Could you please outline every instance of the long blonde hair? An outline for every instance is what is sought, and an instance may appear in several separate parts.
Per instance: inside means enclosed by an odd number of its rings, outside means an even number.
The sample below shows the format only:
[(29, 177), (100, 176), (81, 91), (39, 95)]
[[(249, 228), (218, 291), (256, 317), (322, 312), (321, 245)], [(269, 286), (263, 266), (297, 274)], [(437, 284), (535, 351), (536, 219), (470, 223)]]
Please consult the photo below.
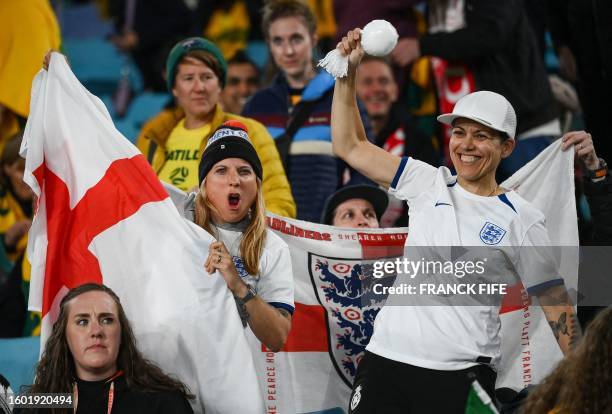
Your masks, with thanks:
[[(246, 229), (244, 230), (240, 244), (240, 254), (244, 263), (245, 269), (249, 274), (257, 277), (259, 272), (259, 264), (266, 238), (265, 205), (261, 189), (261, 180), (257, 177), (257, 189), (256, 198), (251, 207), (250, 215), (251, 219)], [(195, 223), (204, 229), (218, 239), (218, 233), (212, 221), (212, 212), (218, 213), (218, 211), (206, 196), (206, 192), (203, 185), (200, 191), (197, 195), (195, 201)]]

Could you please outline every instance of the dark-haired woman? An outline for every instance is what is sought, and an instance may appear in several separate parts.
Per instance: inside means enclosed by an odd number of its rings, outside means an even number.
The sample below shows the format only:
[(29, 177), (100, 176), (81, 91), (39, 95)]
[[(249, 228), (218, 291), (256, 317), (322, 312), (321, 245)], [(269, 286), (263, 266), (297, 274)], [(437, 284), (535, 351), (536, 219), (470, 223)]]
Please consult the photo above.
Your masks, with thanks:
[[(44, 410), (45, 413), (62, 412), (118, 414), (127, 413), (194, 413), (187, 399), (193, 398), (184, 384), (163, 373), (160, 368), (143, 358), (136, 346), (136, 341), (128, 320), (117, 296), (111, 289), (103, 285), (89, 283), (73, 289), (61, 300), (59, 316), (46, 343), (45, 350), (37, 367), (35, 383), (27, 390), (28, 394), (49, 393), (72, 393), (74, 409), (64, 409)], [(15, 412), (33, 412), (27, 410)]]
[[(419, 251), (428, 251), (441, 264), (443, 246), (462, 246), (474, 260), (484, 253), (491, 256), (480, 279), (486, 283), (498, 280), (500, 275), (512, 275), (514, 282), (520, 280), (529, 295), (537, 296), (562, 352), (568, 353), (580, 335), (580, 329), (556, 261), (546, 246), (551, 246), (544, 215), (516, 192), (504, 189), (496, 182), (496, 173), (501, 161), (509, 157), (515, 146), (517, 118), (513, 107), (504, 96), (490, 91), (480, 91), (469, 94), (458, 101), (451, 113), (440, 115), (438, 120), (452, 128), (448, 149), (456, 174), (445, 167), (435, 168), (411, 157), (400, 158), (368, 142), (358, 112), (355, 87), (356, 69), (364, 54), (360, 29), (348, 32), (336, 49), (349, 60), (348, 76), (336, 81), (332, 109), (331, 127), (334, 152), (356, 170), (383, 186), (409, 206), (410, 234), (406, 242), (405, 258), (419, 260)], [(499, 302), (501, 295), (471, 296), (473, 306), (458, 304), (458, 295), (420, 293), (403, 295), (401, 306), (384, 306), (377, 315), (372, 336), (356, 373), (349, 413), (356, 414), (435, 412), (447, 413), (464, 412), (471, 383), (476, 379), (485, 391), (494, 396), (496, 370), (501, 360)], [(583, 134), (564, 137), (564, 148), (575, 148), (577, 156), (597, 159), (594, 149)], [(458, 273), (448, 279), (440, 272), (426, 270), (410, 276), (416, 281), (436, 282), (438, 287), (459, 280), (464, 276)], [(395, 286), (408, 279), (397, 276)]]

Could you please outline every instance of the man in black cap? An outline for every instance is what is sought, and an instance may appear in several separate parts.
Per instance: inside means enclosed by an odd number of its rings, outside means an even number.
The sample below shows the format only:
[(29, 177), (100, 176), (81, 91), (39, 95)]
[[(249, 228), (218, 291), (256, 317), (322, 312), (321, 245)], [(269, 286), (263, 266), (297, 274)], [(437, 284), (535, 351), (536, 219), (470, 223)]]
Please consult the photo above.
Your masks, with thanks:
[(369, 185), (353, 185), (344, 187), (332, 194), (326, 201), (321, 220), (322, 223), (339, 227), (344, 227), (359, 228), (363, 227), (370, 228), (380, 228), (379, 222), (388, 205), (388, 197), (384, 190), (377, 187)]

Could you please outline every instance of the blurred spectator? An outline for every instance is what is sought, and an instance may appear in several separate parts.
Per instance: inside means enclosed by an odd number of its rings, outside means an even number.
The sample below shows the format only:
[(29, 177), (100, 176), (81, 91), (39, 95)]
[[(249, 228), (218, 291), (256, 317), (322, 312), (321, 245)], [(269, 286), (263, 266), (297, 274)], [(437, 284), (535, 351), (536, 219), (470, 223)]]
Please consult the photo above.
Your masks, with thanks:
[(523, 0), (523, 5), (525, 8), (527, 16), (535, 36), (539, 52), (544, 59), (546, 51), (547, 11), (547, 0)]
[[(416, 128), (415, 124), (406, 107), (398, 103), (398, 86), (393, 76), (391, 65), (387, 59), (367, 56), (359, 64), (356, 85), (357, 95), (363, 102), (370, 120), (376, 145), (399, 157), (410, 156), (438, 167), (440, 163), (440, 156), (433, 143), (431, 138)], [(390, 205), (381, 223), (381, 227), (399, 227), (408, 225), (407, 204), (393, 197), (390, 201)]]
[(132, 56), (143, 77), (144, 88), (155, 91), (166, 91), (165, 82), (162, 76), (167, 54), (172, 45), (182, 38), (193, 34), (194, 26), (192, 15), (182, 0), (109, 0), (109, 11), (114, 21), (115, 33), (110, 39), (118, 48)]
[(612, 50), (612, 4), (609, 0), (594, 0), (590, 1), (574, 0), (548, 0), (548, 12), (550, 16), (550, 31), (559, 57), (560, 73), (568, 79), (578, 83), (578, 90), (587, 130), (595, 137), (598, 151), (605, 159), (612, 159), (612, 144), (609, 140), (609, 135), (607, 122), (612, 112)]
[(347, 32), (357, 27), (362, 28), (368, 23), (375, 19), (384, 19), (390, 22), (397, 30), (400, 38), (399, 45), (405, 37), (411, 39), (417, 36), (416, 19), (412, 8), (419, 3), (419, 0), (391, 0), (375, 2), (364, 0), (334, 0), (334, 12), (338, 27), (336, 39), (339, 42)]
[(33, 193), (31, 189), (23, 180), (23, 175), (25, 168), (25, 160), (19, 156), (19, 151), (23, 135), (19, 134), (9, 140), (6, 144), (0, 158), (0, 232), (3, 244), (10, 259), (14, 261), (25, 249), (27, 242), (27, 234), (31, 225)]
[(19, 124), (20, 118), (28, 118), (30, 97), (32, 81), (35, 75), (40, 69), (42, 59), (46, 51), (50, 49), (58, 49), (60, 45), (60, 30), (53, 11), (48, 0), (2, 0), (0, 4), (0, 62), (0, 153), (7, 140), (21, 129)]
[[(564, 148), (573, 142), (578, 149), (575, 157), (576, 171), (576, 192), (580, 246), (610, 246), (612, 242), (612, 185), (606, 161), (596, 155), (592, 135), (582, 131), (572, 131), (563, 136)], [(578, 317), (583, 330), (588, 324), (603, 307), (599, 306), (586, 306), (578, 303)], [(578, 291), (587, 298), (594, 294), (593, 290), (599, 289), (599, 284), (591, 279), (588, 272), (578, 279)], [(584, 196), (587, 203), (581, 202)], [(588, 150), (593, 149), (593, 154)]]
[(22, 128), (20, 124), (23, 119), (19, 117), (13, 112), (1, 103), (0, 104), (0, 152), (1, 152), (6, 142), (13, 136), (20, 131), (21, 127)]
[(16, 272), (10, 272), (12, 265), (4, 256), (3, 261), (3, 265), (0, 269), (0, 338), (8, 338), (21, 337), (23, 334), (26, 315), (26, 299), (22, 287), (22, 280), (21, 275)]
[(527, 414), (569, 413), (574, 414), (609, 413), (612, 406), (612, 344), (612, 308), (609, 307), (595, 318), (589, 326), (575, 350), (564, 358), (555, 369), (529, 396), (521, 412)]
[(362, 28), (370, 21), (376, 19), (384, 19), (390, 22), (397, 30), (400, 38), (409, 37), (413, 38), (417, 35), (416, 22), (413, 12), (413, 8), (420, 0), (389, 0), (374, 2), (363, 0), (334, 0), (334, 13), (337, 23), (337, 33), (336, 40), (340, 41), (347, 32), (357, 27)]
[(160, 179), (186, 191), (198, 188), (198, 167), (201, 155), (213, 131), (228, 119), (237, 119), (246, 125), (253, 144), (263, 164), (264, 172), (262, 188), (267, 208), (274, 213), (289, 217), (295, 217), (295, 205), (291, 196), (289, 185), (281, 164), (274, 142), (263, 125), (254, 120), (223, 112), (219, 103), (221, 95), (226, 80), (227, 64), (220, 51), (214, 44), (203, 38), (196, 37), (183, 40), (175, 45), (167, 59), (167, 87), (175, 96), (178, 108), (163, 111), (145, 124), (137, 141), (137, 146), (145, 155)]
[(433, 56), (432, 63), (437, 82), (440, 107), (441, 112), (449, 112), (459, 98), (476, 90), (490, 90), (506, 96), (515, 109), (519, 120), (517, 127), (517, 145), (511, 156), (504, 160), (500, 167), (500, 179), (509, 176), (534, 157), (560, 135), (561, 130), (542, 57), (537, 48), (536, 41), (521, 0), (512, 0), (492, 3), (487, 0), (429, 0), (429, 33), (414, 41), (398, 45), (392, 56), (399, 65), (407, 65), (420, 56)]
[(0, 306), (4, 307), (2, 314), (0, 334), (13, 337), (24, 335), (28, 336), (39, 333), (39, 312), (26, 312), (26, 301), (29, 293), (30, 265), (25, 256), (28, 232), (32, 223), (33, 211), (33, 193), (29, 186), (22, 180), (25, 167), (25, 160), (18, 155), (22, 140), (22, 134), (18, 133), (7, 142), (0, 157), (0, 235), (2, 242), (2, 253), (7, 252), (3, 257), (0, 266), (6, 273), (5, 284), (1, 290), (6, 288), (0, 301)]
[(334, 9), (334, 0), (308, 0), (308, 5), (312, 11), (317, 22), (317, 32), (319, 49), (325, 53), (329, 50), (335, 48), (336, 40), (337, 27)]
[[(356, 0), (334, 0), (334, 11), (338, 25), (336, 40), (339, 41), (348, 31), (357, 27), (362, 28), (370, 21), (376, 19), (384, 19), (390, 22), (397, 29), (399, 36), (398, 47), (392, 52), (395, 61), (396, 54), (402, 50), (402, 45), (406, 42), (414, 42), (417, 35), (417, 19), (414, 13), (413, 8), (420, 0), (388, 0), (382, 1)], [(401, 90), (403, 87), (406, 71), (397, 69), (394, 74)], [(399, 66), (405, 66), (404, 63)]]
[(385, 58), (371, 57), (364, 57), (358, 68), (358, 75), (356, 84), (357, 94), (363, 103), (369, 117), (373, 134), (375, 138), (375, 143), (389, 152), (400, 157), (408, 155), (435, 166), (439, 165), (439, 156), (432, 143), (431, 139), (416, 129), (406, 109), (398, 101), (398, 86), (393, 77), (391, 65)]
[(260, 0), (199, 0), (196, 11), (198, 30), (203, 36), (219, 46), (225, 58), (229, 60), (240, 50), (245, 49), (249, 40), (261, 40), (259, 12), (264, 2)]
[[(267, 3), (263, 10), (262, 27), (274, 64), (280, 69), (271, 86), (259, 91), (248, 101), (243, 110), (243, 115), (255, 118), (266, 126), (274, 138), (286, 171), (298, 209), (297, 218), (318, 223), (326, 198), (347, 182), (367, 181), (354, 170), (348, 170), (347, 165), (333, 154), (331, 143), (330, 119), (334, 80), (326, 71), (317, 72), (313, 59), (313, 47), (317, 44), (316, 23), (314, 15), (305, 3), (297, 0), (272, 0)], [(351, 177), (344, 177), (347, 170)]]
[(224, 110), (233, 114), (240, 114), (247, 100), (258, 90), (260, 82), (260, 75), (258, 67), (247, 56), (243, 51), (238, 51), (227, 63), (227, 81), (221, 95), (222, 105)]
[(386, 192), (378, 187), (371, 185), (354, 185), (352, 186), (346, 186), (337, 191), (328, 198), (325, 205), (321, 219), (321, 223), (338, 227), (363, 228), (380, 228), (379, 222), (388, 205), (388, 197)]

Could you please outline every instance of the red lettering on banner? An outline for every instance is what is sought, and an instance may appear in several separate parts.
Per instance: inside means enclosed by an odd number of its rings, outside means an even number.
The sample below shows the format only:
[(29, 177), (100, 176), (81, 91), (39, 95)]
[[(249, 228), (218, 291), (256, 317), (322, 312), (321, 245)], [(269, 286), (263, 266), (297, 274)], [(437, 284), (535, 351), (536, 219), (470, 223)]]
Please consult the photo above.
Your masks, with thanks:
[(521, 294), (523, 314), (523, 325), (521, 333), (521, 340), (522, 370), (523, 386), (526, 387), (531, 384), (532, 379), (531, 372), (531, 355), (529, 335), (530, 319), (529, 304), (530, 306), (530, 297), (524, 288), (522, 289)]
[(266, 222), (269, 228), (276, 231), (292, 236), (310, 239), (314, 240), (331, 241), (331, 234), (327, 233), (321, 233), (316, 231), (303, 229), (288, 223), (285, 221), (278, 218), (274, 218), (266, 217)]
[[(266, 397), (268, 401), (276, 401), (276, 371), (275, 362), (276, 354), (272, 352), (266, 352), (266, 364), (271, 364), (266, 367), (267, 386), (266, 384), (267, 392), (267, 397)], [(272, 414), (276, 413), (276, 405), (267, 405), (266, 410), (266, 414)]]
[(70, 210), (70, 198), (67, 186), (59, 177), (42, 165), (33, 173), (44, 192), (46, 203), (48, 245), (47, 249), (42, 312), (43, 316), (47, 314), (55, 298), (62, 286), (72, 288), (87, 282), (102, 283), (102, 276), (97, 258), (88, 250), (91, 241), (99, 234), (135, 213), (146, 203), (160, 201), (169, 196), (151, 169), (143, 155), (138, 155), (128, 159), (119, 159), (110, 164), (102, 179), (94, 186), (89, 189), (74, 208)]

